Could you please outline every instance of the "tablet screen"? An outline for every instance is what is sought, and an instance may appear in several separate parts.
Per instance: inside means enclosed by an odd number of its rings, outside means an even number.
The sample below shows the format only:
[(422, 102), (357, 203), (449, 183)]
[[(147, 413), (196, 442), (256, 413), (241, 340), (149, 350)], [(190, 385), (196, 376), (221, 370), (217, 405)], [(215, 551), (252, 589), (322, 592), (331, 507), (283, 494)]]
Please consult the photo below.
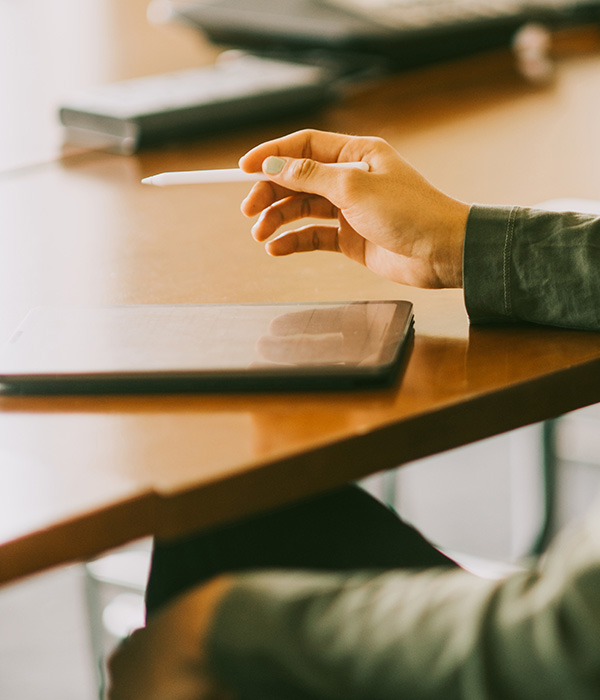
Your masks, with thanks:
[(372, 384), (392, 379), (412, 323), (412, 305), (405, 301), (368, 301), (343, 303), (205, 304), (193, 305), (146, 305), (87, 308), (75, 307), (65, 308), (39, 307), (31, 311), (0, 353), (0, 382), (10, 389), (44, 391), (190, 388), (285, 388), (295, 383), (300, 387), (350, 385), (365, 381)]

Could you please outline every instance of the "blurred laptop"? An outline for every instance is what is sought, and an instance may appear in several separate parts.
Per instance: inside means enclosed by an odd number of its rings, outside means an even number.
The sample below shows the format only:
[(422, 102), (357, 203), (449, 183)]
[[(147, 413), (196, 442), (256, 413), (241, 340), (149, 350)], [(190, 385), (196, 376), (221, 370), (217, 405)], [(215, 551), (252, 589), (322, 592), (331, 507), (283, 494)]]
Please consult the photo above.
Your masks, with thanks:
[(396, 68), (407, 68), (510, 45), (516, 32), (526, 23), (539, 22), (551, 28), (572, 24), (598, 21), (600, 0), (155, 0), (153, 7), (160, 5), (172, 18), (189, 23), (201, 31), (216, 44), (235, 46), (263, 53), (268, 52), (311, 54), (320, 51), (332, 56), (359, 56), (382, 59)]

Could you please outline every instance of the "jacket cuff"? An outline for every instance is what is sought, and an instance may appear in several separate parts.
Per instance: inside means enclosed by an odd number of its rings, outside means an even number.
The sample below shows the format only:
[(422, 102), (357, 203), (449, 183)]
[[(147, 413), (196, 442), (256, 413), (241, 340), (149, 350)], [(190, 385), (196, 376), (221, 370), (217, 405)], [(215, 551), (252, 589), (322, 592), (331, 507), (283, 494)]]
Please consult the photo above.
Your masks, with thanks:
[(511, 307), (509, 274), (511, 250), (517, 207), (472, 205), (468, 219), (463, 256), (463, 283), (466, 308), (472, 323), (495, 323), (514, 320)]

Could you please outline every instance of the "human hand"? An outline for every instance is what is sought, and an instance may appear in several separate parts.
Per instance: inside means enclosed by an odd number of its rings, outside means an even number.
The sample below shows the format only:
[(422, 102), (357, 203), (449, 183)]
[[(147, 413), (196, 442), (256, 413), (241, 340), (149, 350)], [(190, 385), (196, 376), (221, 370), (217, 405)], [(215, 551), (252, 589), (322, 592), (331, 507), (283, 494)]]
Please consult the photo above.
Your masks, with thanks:
[[(248, 172), (264, 171), (272, 179), (257, 183), (242, 204), (242, 212), (248, 216), (260, 215), (251, 232), (257, 241), (267, 241), (281, 226), (308, 217), (337, 220), (336, 224), (311, 224), (286, 231), (269, 241), (266, 246), (267, 252), (275, 256), (317, 250), (340, 252), (384, 277), (400, 283), (429, 288), (462, 287), (462, 252), (469, 205), (449, 197), (434, 187), (399, 155), (386, 141), (372, 137), (358, 137), (311, 130), (304, 130), (258, 145), (239, 160), (239, 167)], [(367, 161), (369, 173), (356, 168), (335, 169), (329, 164), (350, 161)]]
[(215, 679), (208, 668), (205, 657), (205, 642), (217, 606), (232, 584), (231, 578), (222, 576), (201, 587), (181, 596), (152, 617), (145, 628), (138, 630), (121, 645), (109, 661), (110, 682), (107, 700), (234, 700), (234, 696)]

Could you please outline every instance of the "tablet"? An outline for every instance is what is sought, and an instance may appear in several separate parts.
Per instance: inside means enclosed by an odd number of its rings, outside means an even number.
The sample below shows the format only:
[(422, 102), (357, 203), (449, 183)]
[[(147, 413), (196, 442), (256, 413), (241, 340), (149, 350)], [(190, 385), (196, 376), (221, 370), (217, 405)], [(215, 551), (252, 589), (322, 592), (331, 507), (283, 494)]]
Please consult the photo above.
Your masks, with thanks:
[(411, 302), (386, 300), (334, 303), (203, 304), (195, 305), (142, 305), (87, 308), (77, 307), (60, 308), (40, 307), (32, 310), (0, 351), (0, 381), (4, 392), (35, 393), (122, 392), (136, 391), (269, 390), (336, 388), (384, 385), (396, 379), (401, 363), (402, 351), (411, 333), (413, 318)]

